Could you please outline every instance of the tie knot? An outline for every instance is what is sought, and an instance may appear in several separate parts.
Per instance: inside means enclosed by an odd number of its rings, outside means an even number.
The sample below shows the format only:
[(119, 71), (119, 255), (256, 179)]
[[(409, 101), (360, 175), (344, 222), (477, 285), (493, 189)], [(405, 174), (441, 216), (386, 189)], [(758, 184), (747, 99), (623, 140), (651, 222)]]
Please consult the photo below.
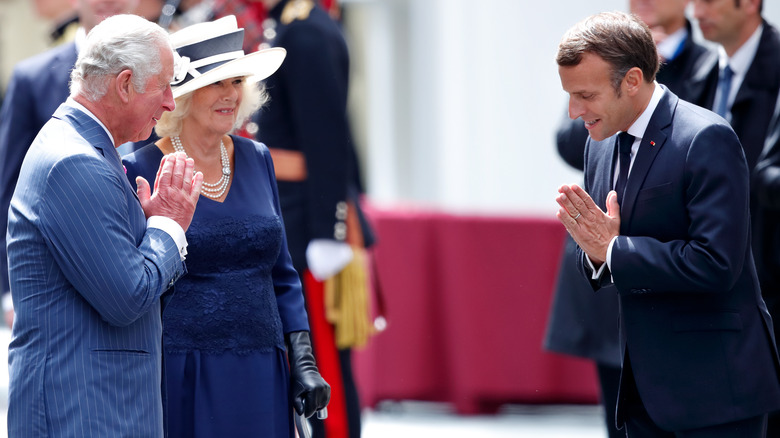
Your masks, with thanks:
[(622, 154), (630, 154), (632, 146), (634, 142), (635, 137), (627, 132), (622, 132), (618, 134), (619, 146), (619, 152)]
[(721, 70), (720, 79), (722, 81), (730, 81), (733, 77), (734, 73), (733, 71), (727, 63), (724, 68)]

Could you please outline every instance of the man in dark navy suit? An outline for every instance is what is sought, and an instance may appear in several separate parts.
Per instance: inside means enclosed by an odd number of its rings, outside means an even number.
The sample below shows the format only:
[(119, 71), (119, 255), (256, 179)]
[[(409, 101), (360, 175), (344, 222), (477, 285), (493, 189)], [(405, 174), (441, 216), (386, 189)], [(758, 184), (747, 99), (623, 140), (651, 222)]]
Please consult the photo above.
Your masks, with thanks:
[(626, 426), (627, 437), (731, 437), (735, 438), (764, 437), (768, 412), (780, 408), (779, 363), (772, 330), (772, 320), (761, 297), (750, 245), (749, 171), (739, 140), (726, 121), (709, 111), (682, 100), (655, 80), (659, 60), (649, 27), (634, 17), (620, 13), (603, 13), (584, 20), (568, 31), (559, 45), (557, 60), (563, 89), (569, 94), (569, 116), (581, 119), (590, 134), (585, 147), (585, 189), (575, 185), (560, 187), (558, 217), (578, 244), (578, 265), (597, 293), (617, 293), (619, 301), (622, 368), (616, 416), (619, 427)]
[(78, 0), (78, 13), (81, 26), (74, 41), (62, 44), (50, 50), (20, 62), (14, 68), (0, 112), (0, 292), (3, 296), (3, 309), (5, 313), (6, 323), (10, 326), (13, 319), (13, 313), (10, 297), (7, 293), (9, 289), (6, 253), (6, 236), (8, 207), (15, 188), (22, 161), (34, 138), (59, 106), (68, 97), (70, 74), (77, 59), (78, 49), (91, 29), (108, 16), (133, 12), (139, 0)]
[[(615, 429), (614, 412), (620, 373), (620, 355), (617, 324), (618, 307), (616, 294), (603, 293), (595, 295), (587, 293), (590, 288), (587, 282), (577, 271), (575, 257), (576, 244), (567, 237), (559, 269), (553, 305), (551, 309), (544, 345), (547, 350), (589, 359), (595, 362), (599, 379), (601, 402), (606, 408), (605, 417), (609, 438), (624, 437), (624, 432)], [(682, 99), (690, 100), (688, 83), (692, 76), (697, 62), (708, 50), (694, 41), (690, 22), (686, 18), (685, 11), (689, 0), (629, 0), (630, 11), (635, 14), (650, 27), (662, 62), (656, 80)], [(573, 167), (583, 170), (583, 153), (588, 134), (582, 122), (565, 117), (557, 132), (557, 148), (560, 156)]]

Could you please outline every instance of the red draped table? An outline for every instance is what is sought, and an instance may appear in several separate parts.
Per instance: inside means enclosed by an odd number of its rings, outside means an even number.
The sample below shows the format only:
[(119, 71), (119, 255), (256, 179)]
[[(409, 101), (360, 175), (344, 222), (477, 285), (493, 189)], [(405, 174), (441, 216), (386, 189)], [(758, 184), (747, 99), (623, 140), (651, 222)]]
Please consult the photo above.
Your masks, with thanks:
[(379, 238), (373, 254), (383, 289), (388, 328), (371, 339), (368, 346), (354, 352), (355, 373), (363, 406), (374, 406), (381, 400), (418, 400), (448, 402), (463, 414), (492, 412), (504, 403), (597, 403), (598, 388), (594, 365), (588, 361), (547, 352), (541, 347), (553, 292), (565, 231), (556, 219), (468, 216), (416, 210), (370, 208), (366, 210)]

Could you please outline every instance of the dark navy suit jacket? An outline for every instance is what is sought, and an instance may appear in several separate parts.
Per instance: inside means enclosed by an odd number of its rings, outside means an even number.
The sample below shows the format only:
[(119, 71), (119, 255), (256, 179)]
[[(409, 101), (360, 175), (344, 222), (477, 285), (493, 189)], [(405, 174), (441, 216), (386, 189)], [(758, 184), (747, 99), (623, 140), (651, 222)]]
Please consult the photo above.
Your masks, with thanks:
[[(630, 356), (631, 367), (623, 371), (621, 391), (632, 372), (643, 403), (654, 422), (666, 430), (692, 429), (747, 418), (780, 408), (780, 384), (778, 380), (778, 358), (772, 333), (772, 321), (761, 297), (750, 245), (749, 200), (749, 174), (744, 154), (735, 133), (725, 120), (710, 112), (681, 100), (666, 89), (646, 129), (628, 180), (621, 210), (621, 227), (611, 252), (611, 272), (605, 272), (600, 282), (592, 282), (596, 289), (611, 283), (618, 290), (623, 358)], [(588, 139), (585, 152), (585, 189), (605, 212), (605, 198), (612, 187), (617, 135), (600, 142)], [(580, 249), (580, 268), (589, 279), (591, 274)], [(620, 401), (617, 412), (619, 425), (624, 420)]]
[(8, 246), (11, 288), (16, 314), (9, 351), (9, 381), (8, 436), (163, 437), (163, 423), (161, 387), (161, 296), (185, 270), (175, 240), (163, 230), (147, 228), (146, 219), (107, 132), (83, 111), (66, 103), (59, 108), (34, 141), (22, 165), (18, 186), (9, 209)]
[(15, 188), (21, 165), (24, 157), (33, 140), (43, 126), (50, 118), (59, 105), (68, 98), (70, 75), (77, 58), (76, 44), (71, 42), (59, 46), (41, 54), (22, 61), (16, 65), (9, 83), (0, 113), (0, 293), (8, 291), (8, 283), (6, 253), (6, 231), (8, 207)]
[[(544, 342), (545, 348), (552, 351), (593, 359), (599, 364), (620, 367), (620, 357), (617, 320), (617, 299), (614, 293), (603, 292), (594, 296), (587, 283), (577, 272), (575, 254), (576, 243), (567, 236), (564, 252), (559, 269), (554, 300)], [(683, 99), (688, 100), (689, 82), (694, 73), (694, 69), (698, 61), (708, 51), (693, 40), (690, 23), (686, 23), (689, 34), (676, 57), (663, 63), (655, 79)], [(557, 133), (557, 147), (560, 155), (568, 164), (582, 171), (584, 164), (584, 149), (588, 134), (581, 119), (571, 120), (567, 114)]]

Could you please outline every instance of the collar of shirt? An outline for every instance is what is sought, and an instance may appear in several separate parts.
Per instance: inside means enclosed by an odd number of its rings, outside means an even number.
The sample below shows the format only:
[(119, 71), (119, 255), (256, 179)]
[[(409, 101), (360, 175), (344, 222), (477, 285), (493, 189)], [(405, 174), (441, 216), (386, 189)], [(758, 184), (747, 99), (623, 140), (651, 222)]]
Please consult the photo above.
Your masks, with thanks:
[(665, 60), (669, 61), (674, 59), (679, 54), (680, 48), (684, 43), (689, 34), (685, 26), (669, 35), (657, 45), (657, 51)]
[(747, 41), (729, 58), (722, 46), (719, 46), (719, 68), (722, 70), (728, 64), (734, 74), (728, 99), (728, 107), (730, 107), (750, 66), (755, 58), (764, 26), (761, 23)]
[(638, 142), (644, 135), (650, 120), (662, 97), (665, 91), (658, 83), (654, 81), (654, 89), (650, 100), (644, 110), (632, 125), (628, 128), (627, 132), (636, 138), (634, 145), (632, 148), (632, 156), (635, 155), (635, 151), (638, 147)]
[(115, 144), (112, 135), (106, 127), (94, 114), (81, 104), (73, 99), (72, 97), (68, 97), (66, 101), (68, 104), (80, 110), (86, 114), (98, 123), (105, 131), (108, 135), (109, 139), (110, 139), (112, 144)]
[[(665, 91), (658, 83), (654, 81), (654, 90), (650, 100), (644, 111), (640, 115), (634, 123), (628, 128), (627, 132), (635, 138), (631, 148), (631, 156), (629, 168), (629, 175), (633, 165), (642, 139), (652, 116)], [(620, 161), (618, 156), (615, 165), (615, 170), (612, 184), (615, 185), (618, 177)]]

